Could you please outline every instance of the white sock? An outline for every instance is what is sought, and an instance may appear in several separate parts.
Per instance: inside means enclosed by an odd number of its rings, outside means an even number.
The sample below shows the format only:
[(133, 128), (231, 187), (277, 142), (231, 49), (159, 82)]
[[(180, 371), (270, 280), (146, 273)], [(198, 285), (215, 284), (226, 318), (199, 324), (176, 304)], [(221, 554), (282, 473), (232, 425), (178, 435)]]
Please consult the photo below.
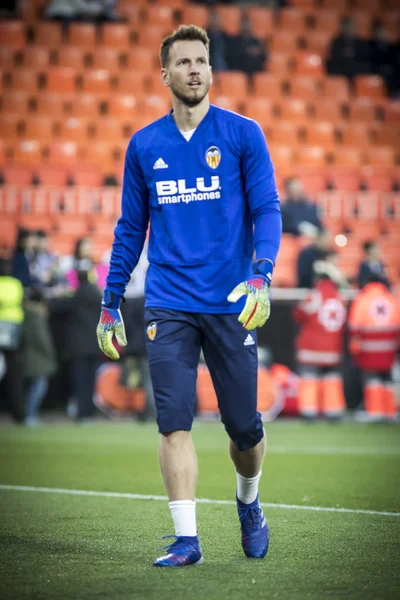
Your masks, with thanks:
[(257, 498), (259, 481), (261, 476), (261, 471), (254, 477), (250, 478), (246, 478), (242, 476), (236, 471), (237, 481), (237, 495), (240, 501), (246, 504), (250, 504)]
[(195, 501), (187, 500), (183, 500), (181, 501), (175, 501), (169, 502), (169, 506), (173, 520), (175, 529), (175, 536), (197, 536), (196, 517), (196, 505)]

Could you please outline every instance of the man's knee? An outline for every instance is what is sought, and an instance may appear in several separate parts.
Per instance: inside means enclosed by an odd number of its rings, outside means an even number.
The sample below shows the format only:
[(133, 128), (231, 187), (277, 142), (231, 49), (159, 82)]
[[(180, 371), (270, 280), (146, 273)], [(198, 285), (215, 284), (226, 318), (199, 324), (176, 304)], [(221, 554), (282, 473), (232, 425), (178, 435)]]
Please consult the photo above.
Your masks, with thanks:
[(262, 440), (264, 433), (262, 421), (260, 413), (258, 411), (255, 417), (249, 422), (244, 422), (239, 420), (227, 419), (224, 422), (225, 428), (230, 438), (239, 451), (245, 451), (254, 447)]

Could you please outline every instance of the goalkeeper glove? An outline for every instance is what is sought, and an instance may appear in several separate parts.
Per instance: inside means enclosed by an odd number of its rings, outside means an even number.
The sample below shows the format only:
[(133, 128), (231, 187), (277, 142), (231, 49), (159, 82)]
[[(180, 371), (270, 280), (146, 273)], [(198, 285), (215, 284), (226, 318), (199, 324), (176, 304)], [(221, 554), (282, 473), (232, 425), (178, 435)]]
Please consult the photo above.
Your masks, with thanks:
[(237, 320), (242, 323), (245, 329), (250, 330), (263, 326), (269, 317), (270, 313), (269, 287), (272, 277), (272, 273), (274, 265), (269, 259), (262, 259), (255, 263), (255, 278), (238, 284), (228, 296), (228, 301), (235, 302), (240, 299), (243, 295), (248, 295), (245, 306)]
[(111, 360), (119, 360), (119, 355), (112, 341), (114, 334), (117, 341), (120, 346), (126, 346), (127, 344), (125, 329), (121, 313), (119, 309), (121, 298), (113, 292), (106, 290), (103, 297), (100, 318), (96, 331), (98, 344), (103, 353), (107, 355)]

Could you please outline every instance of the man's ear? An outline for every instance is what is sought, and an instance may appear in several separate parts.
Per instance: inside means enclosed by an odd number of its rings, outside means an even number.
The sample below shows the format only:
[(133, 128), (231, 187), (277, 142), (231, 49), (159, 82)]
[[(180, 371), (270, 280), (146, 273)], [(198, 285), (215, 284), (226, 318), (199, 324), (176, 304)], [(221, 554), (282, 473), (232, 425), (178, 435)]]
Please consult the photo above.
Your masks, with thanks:
[(163, 68), (161, 70), (161, 80), (163, 84), (164, 85), (168, 87), (170, 84), (169, 75), (167, 69)]

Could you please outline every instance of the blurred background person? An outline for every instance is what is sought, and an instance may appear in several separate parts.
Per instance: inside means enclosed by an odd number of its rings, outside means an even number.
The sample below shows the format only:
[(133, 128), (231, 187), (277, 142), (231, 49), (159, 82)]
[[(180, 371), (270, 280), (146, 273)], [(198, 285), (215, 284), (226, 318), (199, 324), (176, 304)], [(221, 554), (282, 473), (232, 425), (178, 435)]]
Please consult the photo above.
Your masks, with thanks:
[(25, 288), (30, 288), (40, 283), (34, 273), (34, 262), (37, 243), (37, 239), (34, 231), (21, 228), (18, 230), (16, 244), (12, 257), (11, 266), (11, 275), (20, 281)]
[(337, 419), (343, 416), (345, 408), (345, 403), (341, 372), (341, 366), (343, 355), (343, 348), (344, 328), (346, 320), (346, 306), (340, 295), (339, 288), (345, 279), (332, 261), (329, 254), (322, 260), (316, 261), (314, 268), (315, 274), (313, 288), (304, 301), (300, 302), (294, 309), (293, 316), (300, 328), (295, 343), (299, 378), (299, 392), (298, 397), (299, 411), (302, 416), (309, 419), (315, 419), (319, 414), (329, 419)]
[(397, 412), (393, 390), (392, 371), (400, 344), (400, 304), (397, 298), (388, 290), (386, 281), (381, 275), (372, 273), (367, 284), (362, 289), (350, 308), (348, 324), (350, 332), (350, 351), (357, 366), (362, 369), (364, 406), (365, 414), (359, 417), (369, 421), (395, 420)]
[(317, 236), (319, 231), (324, 229), (319, 215), (317, 206), (313, 203), (305, 196), (303, 183), (298, 178), (291, 178), (286, 181), (285, 188), (286, 195), (281, 205), (282, 217), (282, 232), (291, 234), (295, 236), (305, 235), (310, 236)]
[(369, 281), (372, 275), (379, 275), (382, 281), (384, 281), (385, 285), (389, 286), (389, 281), (386, 275), (386, 271), (385, 266), (381, 259), (380, 249), (377, 242), (369, 240), (363, 244), (364, 257), (360, 265), (357, 279), (359, 288), (363, 288)]
[(34, 257), (32, 261), (32, 274), (40, 283), (41, 289), (51, 290), (52, 294), (65, 292), (67, 288), (65, 279), (61, 272), (60, 268), (59, 259), (49, 250), (49, 239), (47, 233), (43, 230), (38, 230), (36, 233), (36, 245)]
[(384, 79), (389, 92), (396, 88), (395, 78), (399, 77), (399, 73), (395, 74), (394, 53), (393, 44), (389, 41), (386, 28), (380, 21), (374, 23), (372, 30), (372, 37), (369, 43), (368, 52), (369, 50), (369, 72), (380, 76)]
[(233, 38), (228, 47), (228, 63), (230, 70), (235, 70), (242, 71), (249, 75), (254, 73), (263, 71), (266, 63), (266, 49), (264, 43), (254, 35), (251, 22), (247, 15), (243, 14), (241, 22), (241, 30), (239, 34)]
[(314, 263), (318, 260), (325, 259), (327, 251), (331, 249), (331, 233), (327, 230), (318, 230), (318, 233), (315, 242), (303, 248), (299, 253), (297, 261), (297, 288), (312, 288), (314, 277)]
[(22, 355), (21, 351), (22, 329), (24, 317), (23, 305), (24, 291), (22, 284), (18, 279), (10, 275), (10, 262), (4, 258), (0, 258), (0, 351), (3, 355), (6, 369), (2, 386), (9, 411), (15, 421), (20, 423), (24, 421), (25, 412), (24, 405), (23, 370)]
[(368, 73), (369, 69), (369, 54), (368, 41), (360, 39), (357, 35), (353, 20), (349, 17), (344, 17), (341, 22), (340, 33), (331, 43), (327, 65), (327, 70), (329, 74), (336, 75), (343, 75), (351, 78), (356, 75)]
[(227, 62), (227, 57), (228, 49), (233, 41), (230, 41), (229, 36), (222, 31), (220, 27), (219, 16), (215, 9), (210, 8), (207, 31), (210, 41), (210, 63), (214, 72), (224, 71), (228, 69)]
[(30, 426), (36, 426), (39, 422), (39, 410), (48, 390), (49, 378), (57, 371), (56, 353), (49, 327), (47, 305), (42, 290), (34, 289), (24, 303), (25, 317), (23, 331), (23, 348), (24, 370), (26, 393), (26, 404), (25, 425)]
[(100, 362), (100, 355), (96, 335), (96, 330), (98, 319), (98, 308), (101, 301), (102, 295), (97, 285), (90, 280), (90, 272), (86, 270), (77, 271), (78, 286), (73, 296), (62, 298), (57, 298), (50, 301), (49, 308), (52, 313), (61, 315), (66, 319), (65, 330), (65, 349), (70, 361), (70, 369), (72, 388), (72, 393), (77, 405), (76, 420), (82, 422), (89, 421), (94, 416), (95, 408), (93, 402), (93, 397), (95, 385), (95, 375)]
[(87, 273), (88, 279), (92, 284), (97, 284), (100, 289), (104, 289), (108, 268), (105, 263), (95, 264), (92, 255), (92, 247), (90, 239), (84, 236), (76, 241), (73, 259), (73, 268), (66, 273), (66, 278), (69, 289), (77, 290), (79, 284), (78, 279), (78, 275), (79, 271), (84, 271)]
[(49, 3), (44, 16), (49, 19), (68, 21), (89, 21), (93, 22), (112, 21), (118, 20), (115, 10), (116, 0), (53, 0)]

